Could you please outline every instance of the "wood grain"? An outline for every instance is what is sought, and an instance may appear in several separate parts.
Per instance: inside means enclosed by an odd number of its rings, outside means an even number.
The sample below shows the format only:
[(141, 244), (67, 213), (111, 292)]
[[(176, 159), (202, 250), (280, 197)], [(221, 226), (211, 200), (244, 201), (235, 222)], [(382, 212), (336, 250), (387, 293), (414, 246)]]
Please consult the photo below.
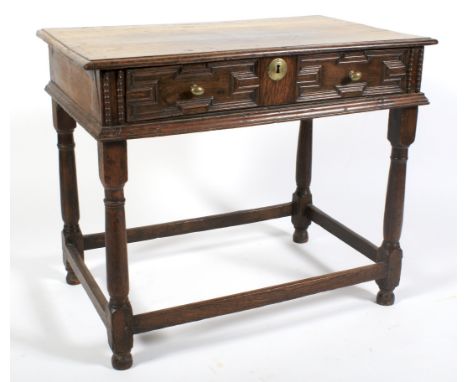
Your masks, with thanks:
[[(149, 120), (159, 118), (180, 116), (180, 115), (246, 108), (257, 106), (257, 92), (259, 85), (255, 60), (236, 61), (166, 66), (160, 67), (131, 69), (126, 71), (126, 92), (127, 120), (131, 122)], [(194, 83), (204, 88), (204, 94), (200, 96), (193, 95), (190, 90)]]
[[(316, 54), (299, 56), (297, 82), (298, 93), (297, 100), (303, 102), (337, 98), (404, 93), (407, 89), (406, 76), (410, 59), (410, 49), (382, 49), (378, 50), (361, 50)], [(351, 81), (349, 74), (351, 70), (362, 73), (361, 79), (356, 82)]]
[(109, 327), (109, 321), (110, 313), (107, 300), (85, 263), (78, 249), (73, 246), (75, 245), (67, 244), (64, 248), (66, 257), (73, 271), (77, 278), (81, 283), (97, 311), (101, 319), (106, 327)]
[(406, 174), (406, 170), (408, 155), (408, 148), (413, 142), (415, 138), (418, 111), (417, 107), (393, 109), (389, 112), (388, 139), (392, 145), (391, 156), (391, 161), (388, 179), (383, 228), (384, 238), (378, 252), (378, 260), (387, 262), (388, 268), (388, 272), (385, 278), (377, 280), (380, 290), (377, 296), (377, 303), (381, 305), (393, 305), (395, 298), (393, 290), (398, 286), (400, 278), (403, 253), (400, 246), (399, 240), (401, 235), (403, 220)]
[[(424, 46), (438, 43), (434, 39), (398, 33), (320, 16), (198, 24), (42, 29), (37, 34), (49, 44), (51, 80), (45, 89), (53, 99), (53, 117), (58, 136), (61, 200), (64, 225), (62, 241), (68, 283), (81, 283), (107, 327), (108, 341), (113, 353), (112, 364), (115, 369), (128, 369), (132, 364), (133, 334), (241, 311), (376, 279), (380, 290), (377, 296), (377, 303), (390, 306), (394, 301), (394, 290), (400, 279), (402, 253), (399, 243), (402, 228), (407, 152), (415, 137), (418, 106), (429, 104), (426, 96), (420, 92)], [(296, 163), (296, 189), (291, 203), (126, 229), (124, 187), (127, 180), (127, 140), (268, 124), (301, 120)], [(278, 218), (290, 215), (295, 229), (294, 242), (306, 242), (308, 225), (313, 221), (376, 263), (371, 265), (151, 312), (134, 315), (128, 296), (130, 287), (128, 270), (127, 243)], [(388, 137), (392, 147), (384, 220), (384, 240), (379, 248), (314, 206), (310, 190), (312, 154), (312, 119), (322, 117), (390, 109)], [(98, 141), (99, 172), (105, 195), (105, 232), (82, 236), (80, 229), (73, 132), (77, 122)], [(84, 262), (83, 250), (106, 246), (107, 301)], [(266, 69), (274, 57), (287, 61), (288, 71), (284, 78), (272, 82)]]
[(97, 72), (84, 70), (78, 63), (58, 50), (51, 46), (49, 50), (50, 72), (51, 81), (63, 90), (71, 99), (75, 103), (79, 105), (93, 118), (100, 122), (102, 117), (101, 112), (101, 106), (99, 88), (98, 83), (99, 77)]
[(371, 260), (375, 262), (378, 260), (378, 247), (371, 242), (328, 215), (314, 205), (309, 205), (306, 212), (312, 222), (313, 222), (320, 226), (359, 252), (363, 254)]
[(134, 334), (162, 328), (246, 310), (294, 299), (313, 294), (377, 279), (383, 275), (386, 267), (384, 263), (370, 265), (328, 274), (250, 291), (208, 300), (141, 314), (134, 315)]
[(221, 113), (215, 113), (164, 119), (128, 125), (119, 125), (111, 127), (104, 127), (84, 112), (81, 108), (70, 100), (65, 93), (53, 83), (49, 83), (46, 89), (53, 99), (57, 100), (69, 114), (95, 138), (101, 141), (109, 141), (125, 139), (132, 139), (200, 132), (284, 122), (307, 118), (316, 118), (362, 112), (412, 106), (426, 105), (430, 103), (423, 93), (402, 94), (371, 97), (364, 97), (348, 98), (344, 100), (327, 100), (322, 102), (304, 103), (293, 105), (284, 105), (272, 107), (259, 107), (252, 109), (228, 111)]
[(434, 39), (399, 33), (322, 16), (305, 16), (301, 17), (194, 24), (71, 28), (51, 28), (38, 30), (38, 36), (88, 69), (106, 69), (113, 68), (160, 65), (170, 62), (175, 63), (208, 61), (243, 58), (247, 55), (260, 57), (266, 54), (271, 56), (295, 53), (315, 52), (332, 49), (345, 49), (351, 47), (376, 47), (419, 46), (437, 43)]
[(263, 58), (259, 60), (259, 76), (261, 83), (259, 89), (259, 104), (264, 106), (288, 104), (294, 103), (296, 99), (296, 66), (297, 58), (293, 56), (291, 57), (280, 57), (287, 63), (287, 73), (283, 79), (276, 81), (272, 80), (268, 75), (268, 68), (273, 58)]
[(292, 214), (291, 218), (294, 228), (293, 241), (297, 243), (304, 243), (308, 241), (308, 234), (307, 229), (312, 221), (307, 213), (308, 206), (312, 203), (312, 195), (310, 189), (312, 166), (313, 119), (304, 119), (300, 121), (296, 159), (296, 189), (292, 197)]
[(57, 133), (57, 145), (59, 153), (59, 176), (60, 190), (61, 210), (63, 223), (62, 238), (62, 248), (64, 265), (67, 272), (66, 278), (66, 282), (71, 285), (78, 285), (79, 281), (68, 261), (66, 254), (66, 246), (70, 244), (74, 245), (81, 257), (84, 257), (84, 249), (83, 236), (79, 224), (80, 214), (76, 170), (74, 134), (76, 123), (72, 118), (60, 105), (53, 101), (52, 105), (53, 123)]
[(128, 298), (129, 284), (125, 214), (125, 201), (123, 188), (127, 180), (127, 146), (126, 141), (98, 143), (99, 173), (105, 192), (105, 220), (106, 232), (105, 236), (107, 288), (109, 293), (109, 308), (110, 314), (108, 332), (108, 342), (113, 352), (112, 363), (114, 368), (121, 370), (131, 367), (133, 360), (130, 352), (133, 346), (132, 323), (132, 308)]
[[(165, 223), (132, 228), (127, 230), (127, 242), (129, 243), (171, 236), (227, 227), (252, 223), (289, 216), (291, 215), (291, 202), (277, 205), (214, 215)], [(84, 235), (84, 246), (86, 250), (98, 248), (105, 246), (105, 233), (92, 234)]]

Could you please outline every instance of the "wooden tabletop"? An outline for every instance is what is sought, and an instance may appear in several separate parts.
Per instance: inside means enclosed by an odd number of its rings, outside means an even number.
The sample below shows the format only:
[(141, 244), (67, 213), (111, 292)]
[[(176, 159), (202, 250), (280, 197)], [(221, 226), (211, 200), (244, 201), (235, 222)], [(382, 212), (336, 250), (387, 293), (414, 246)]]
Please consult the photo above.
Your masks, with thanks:
[(38, 30), (38, 36), (51, 45), (82, 65), (86, 69), (100, 69), (133, 66), (143, 66), (174, 63), (208, 61), (290, 53), (303, 53), (355, 48), (374, 48), (428, 45), (438, 43), (434, 39), (399, 33), (322, 16), (306, 16), (299, 17), (213, 23), (157, 25), (72, 28), (51, 28)]

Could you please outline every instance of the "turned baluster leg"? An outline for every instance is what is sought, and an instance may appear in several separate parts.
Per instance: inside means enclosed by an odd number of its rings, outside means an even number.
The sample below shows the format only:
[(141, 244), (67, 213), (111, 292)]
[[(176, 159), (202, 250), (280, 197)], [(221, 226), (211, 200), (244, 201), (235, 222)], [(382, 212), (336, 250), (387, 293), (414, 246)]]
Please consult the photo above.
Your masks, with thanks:
[[(69, 244), (74, 245), (83, 257), (83, 239), (79, 224), (79, 207), (77, 183), (73, 133), (77, 123), (54, 101), (52, 102), (53, 116), (53, 123), (58, 135), (59, 165), (60, 193), (61, 201), (61, 211), (64, 224), (62, 234), (62, 246)], [(71, 285), (78, 285), (79, 281), (70, 266), (66, 258), (65, 252), (63, 249), (63, 260), (67, 273), (66, 278), (66, 282)]]
[(124, 205), (125, 201), (123, 187), (127, 180), (127, 159), (126, 140), (116, 142), (99, 142), (99, 168), (100, 178), (105, 190), (105, 233), (106, 255), (107, 285), (110, 298), (109, 307), (111, 317), (108, 332), (109, 344), (113, 352), (112, 361), (113, 368), (122, 370), (130, 368), (132, 364), (132, 356), (130, 352), (133, 344), (132, 321), (133, 317), (131, 305), (128, 299), (129, 287), (126, 226)]
[(412, 108), (394, 109), (390, 110), (388, 130), (388, 138), (392, 146), (391, 157), (391, 162), (388, 181), (383, 230), (384, 239), (378, 253), (379, 261), (385, 262), (388, 267), (386, 278), (377, 281), (380, 290), (377, 296), (377, 303), (381, 305), (392, 305), (395, 299), (393, 291), (399, 283), (401, 270), (402, 252), (399, 242), (401, 234), (403, 218), (405, 186), (406, 170), (406, 166), (408, 154), (408, 148), (414, 140), (417, 120), (417, 107), (410, 107)]
[(293, 241), (297, 243), (304, 243), (308, 241), (308, 236), (307, 229), (311, 222), (306, 213), (307, 206), (312, 203), (312, 196), (310, 191), (312, 156), (312, 145), (313, 123), (312, 119), (307, 119), (300, 122), (296, 164), (296, 180), (297, 188), (293, 195), (293, 199), (292, 222), (295, 229), (293, 237)]

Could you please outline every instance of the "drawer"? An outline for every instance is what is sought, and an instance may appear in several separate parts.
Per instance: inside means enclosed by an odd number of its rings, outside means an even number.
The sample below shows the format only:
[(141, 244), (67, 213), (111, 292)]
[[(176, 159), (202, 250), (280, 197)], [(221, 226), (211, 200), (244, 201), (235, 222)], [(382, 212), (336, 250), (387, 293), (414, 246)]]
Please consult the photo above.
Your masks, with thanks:
[(411, 72), (410, 63), (410, 49), (389, 49), (385, 50), (366, 50), (281, 57), (288, 70), (280, 80), (273, 80), (269, 74), (270, 65), (276, 58), (264, 58), (245, 60), (127, 69), (125, 75), (125, 117), (127, 122), (136, 122), (187, 115), (208, 113), (218, 111), (250, 108), (261, 106), (272, 106), (350, 97), (369, 96), (402, 93), (407, 91), (407, 74)]
[(259, 85), (259, 78), (257, 74), (257, 60), (243, 60), (212, 63), (168, 66), (130, 69), (126, 70), (126, 118), (128, 122), (142, 121), (163, 118), (224, 110), (248, 108), (257, 106), (257, 96)]
[(299, 56), (297, 66), (296, 94), (298, 102), (302, 102), (338, 98), (401, 93), (406, 92), (406, 78), (408, 70), (409, 49), (392, 49), (388, 50), (377, 50), (355, 51), (336, 53), (327, 53)]

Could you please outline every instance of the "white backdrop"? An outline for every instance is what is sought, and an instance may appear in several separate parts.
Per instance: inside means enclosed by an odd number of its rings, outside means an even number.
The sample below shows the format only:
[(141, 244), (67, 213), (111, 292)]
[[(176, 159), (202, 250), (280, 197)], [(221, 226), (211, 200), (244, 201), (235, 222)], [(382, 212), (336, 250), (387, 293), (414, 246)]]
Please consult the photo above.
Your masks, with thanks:
[[(422, 18), (418, 2), (393, 1), (391, 7), (375, 1), (313, 3), (303, 1), (273, 2), (238, 1), (231, 3), (209, 1), (158, 3), (144, 1), (19, 2), (15, 24), (15, 40), (9, 51), (14, 60), (10, 76), (16, 79), (9, 95), (13, 100), (11, 114), (11, 300), (12, 380), (78, 381), (90, 377), (97, 380), (226, 381), (332, 381), (353, 380), (372, 381), (455, 381), (456, 235), (456, 71), (447, 71), (447, 57), (452, 56), (454, 26), (448, 17), (450, 8), (424, 2)], [(390, 308), (373, 304), (377, 288), (373, 282), (268, 307), (135, 336), (134, 367), (126, 372), (112, 371), (105, 330), (82, 288), (66, 286), (61, 261), (57, 153), (49, 98), (43, 90), (48, 80), (47, 46), (34, 35), (41, 27), (57, 27), (213, 21), (301, 15), (320, 14), (404, 32), (437, 38), (440, 45), (426, 47), (422, 87), (432, 104), (420, 108), (417, 138), (409, 153), (404, 229), (401, 242), (405, 254), (401, 284), (396, 291), (397, 303)], [(294, 189), (294, 167), (298, 122), (129, 142), (129, 180), (126, 189), (128, 227), (288, 202)], [(267, 222), (129, 245), (131, 299), (135, 313), (228, 294), (367, 264), (367, 260), (315, 225), (309, 229), (310, 242), (302, 246), (291, 243), (292, 225), (288, 218)], [(380, 243), (390, 146), (386, 139), (387, 111), (315, 120), (312, 192), (316, 205), (374, 242)], [(85, 233), (103, 231), (103, 192), (98, 178), (96, 142), (80, 127), (75, 135), (82, 229)], [(105, 291), (103, 250), (86, 253), (92, 271)]]

